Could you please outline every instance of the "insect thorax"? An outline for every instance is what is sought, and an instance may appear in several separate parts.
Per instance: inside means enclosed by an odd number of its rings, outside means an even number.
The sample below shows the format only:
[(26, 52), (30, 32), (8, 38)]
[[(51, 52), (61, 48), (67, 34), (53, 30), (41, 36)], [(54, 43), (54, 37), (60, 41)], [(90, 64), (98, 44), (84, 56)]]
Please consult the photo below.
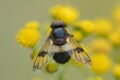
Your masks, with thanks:
[(56, 28), (52, 30), (51, 37), (53, 41), (54, 44), (60, 46), (58, 45), (62, 45), (66, 43), (67, 32), (66, 31), (64, 28)]

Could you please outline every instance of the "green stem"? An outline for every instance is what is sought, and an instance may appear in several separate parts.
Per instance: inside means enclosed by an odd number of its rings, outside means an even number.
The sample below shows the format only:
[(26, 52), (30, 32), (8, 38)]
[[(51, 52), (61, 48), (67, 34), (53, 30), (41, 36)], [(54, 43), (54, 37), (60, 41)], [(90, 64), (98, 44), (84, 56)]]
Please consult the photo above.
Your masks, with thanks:
[(64, 80), (64, 71), (63, 66), (60, 65), (59, 69), (60, 69), (58, 72), (57, 78), (59, 79), (57, 80)]
[(58, 80), (63, 80), (63, 73), (62, 71), (59, 75), (59, 76)]

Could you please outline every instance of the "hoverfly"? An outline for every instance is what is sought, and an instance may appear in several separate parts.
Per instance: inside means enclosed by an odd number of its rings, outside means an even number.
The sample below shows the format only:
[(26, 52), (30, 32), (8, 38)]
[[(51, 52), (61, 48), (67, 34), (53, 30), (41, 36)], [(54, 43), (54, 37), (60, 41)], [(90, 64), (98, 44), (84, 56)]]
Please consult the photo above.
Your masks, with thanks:
[(51, 24), (50, 28), (51, 26), (52, 30), (49, 37), (48, 37), (46, 41), (40, 50), (35, 60), (34, 59), (33, 68), (34, 72), (37, 69), (41, 69), (47, 65), (50, 61), (50, 57), (51, 58), (56, 62), (62, 64), (64, 64), (70, 60), (70, 58), (71, 58), (77, 62), (80, 63), (88, 64), (91, 65), (91, 61), (89, 57), (86, 53), (85, 51), (77, 42), (73, 37), (73, 35), (67, 32), (66, 28), (65, 30), (66, 24), (62, 21), (61, 21), (57, 20), (59, 21), (55, 21)]

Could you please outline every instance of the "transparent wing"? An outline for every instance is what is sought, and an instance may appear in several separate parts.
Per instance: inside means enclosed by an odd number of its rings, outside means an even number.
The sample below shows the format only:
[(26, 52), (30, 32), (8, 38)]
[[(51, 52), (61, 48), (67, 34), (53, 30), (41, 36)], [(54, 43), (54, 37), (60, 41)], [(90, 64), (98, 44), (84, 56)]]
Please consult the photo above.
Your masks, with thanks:
[(36, 71), (37, 69), (41, 69), (47, 65), (49, 63), (50, 59), (50, 55), (48, 51), (49, 46), (50, 48), (51, 42), (51, 38), (48, 38), (42, 47), (38, 54), (33, 63), (33, 71)]
[(86, 64), (91, 65), (91, 61), (90, 58), (83, 48), (81, 47), (73, 37), (71, 34), (69, 37), (68, 35), (67, 42), (71, 45), (72, 49), (72, 53), (70, 55), (72, 59), (79, 63), (83, 63)]

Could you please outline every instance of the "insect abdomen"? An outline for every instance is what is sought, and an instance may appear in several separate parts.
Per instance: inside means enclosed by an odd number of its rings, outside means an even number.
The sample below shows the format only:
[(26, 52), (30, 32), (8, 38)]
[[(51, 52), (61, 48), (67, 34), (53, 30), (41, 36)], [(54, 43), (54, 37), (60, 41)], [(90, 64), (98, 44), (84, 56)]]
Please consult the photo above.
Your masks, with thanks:
[(70, 55), (69, 57), (68, 52), (58, 52), (54, 54), (53, 59), (58, 63), (64, 64), (65, 63), (69, 61), (70, 59)]

